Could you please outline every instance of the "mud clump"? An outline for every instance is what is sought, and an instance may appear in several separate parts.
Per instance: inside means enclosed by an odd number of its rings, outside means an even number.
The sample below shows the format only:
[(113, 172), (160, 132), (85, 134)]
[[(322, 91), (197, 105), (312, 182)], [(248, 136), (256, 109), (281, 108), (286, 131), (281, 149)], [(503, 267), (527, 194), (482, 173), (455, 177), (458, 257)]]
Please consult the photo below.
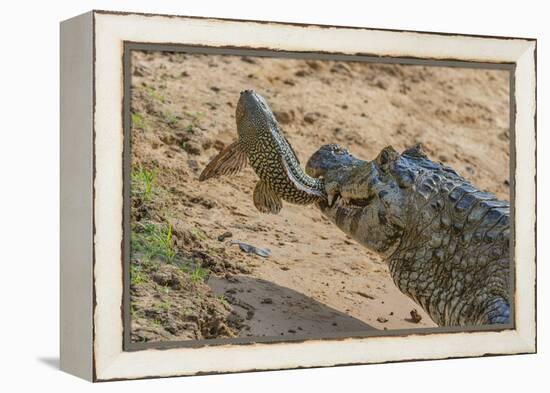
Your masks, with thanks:
[(240, 318), (234, 316), (232, 308), (228, 303), (214, 294), (205, 281), (196, 280), (176, 267), (169, 265), (160, 265), (149, 272), (145, 273), (148, 278), (136, 285), (131, 285), (131, 294), (134, 300), (131, 309), (131, 337), (134, 342), (141, 342), (193, 340), (236, 337), (245, 326)]
[(232, 232), (228, 231), (225, 232), (217, 237), (218, 241), (223, 242), (224, 240), (233, 236)]
[(310, 113), (306, 113), (304, 116), (304, 121), (309, 124), (314, 124), (321, 116), (322, 115), (318, 112), (312, 112)]
[(416, 309), (410, 310), (411, 322), (415, 323), (419, 323), (422, 319), (422, 317), (418, 312)]
[(284, 124), (284, 125), (292, 123), (295, 119), (295, 114), (294, 110), (291, 110), (287, 111), (275, 111), (274, 114), (279, 123)]

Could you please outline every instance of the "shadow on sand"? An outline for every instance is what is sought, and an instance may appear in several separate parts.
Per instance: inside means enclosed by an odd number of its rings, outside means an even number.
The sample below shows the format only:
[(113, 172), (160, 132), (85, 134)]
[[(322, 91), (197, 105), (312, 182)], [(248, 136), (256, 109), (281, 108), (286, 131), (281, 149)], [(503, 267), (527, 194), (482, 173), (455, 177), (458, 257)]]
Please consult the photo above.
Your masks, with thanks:
[(332, 333), (356, 332), (378, 330), (363, 322), (345, 314), (296, 291), (268, 281), (248, 276), (241, 275), (233, 277), (238, 281), (231, 281), (213, 276), (208, 280), (208, 284), (217, 295), (222, 295), (231, 305), (236, 313), (243, 317), (250, 329), (242, 332), (240, 337), (270, 337), (290, 335), (315, 335)]

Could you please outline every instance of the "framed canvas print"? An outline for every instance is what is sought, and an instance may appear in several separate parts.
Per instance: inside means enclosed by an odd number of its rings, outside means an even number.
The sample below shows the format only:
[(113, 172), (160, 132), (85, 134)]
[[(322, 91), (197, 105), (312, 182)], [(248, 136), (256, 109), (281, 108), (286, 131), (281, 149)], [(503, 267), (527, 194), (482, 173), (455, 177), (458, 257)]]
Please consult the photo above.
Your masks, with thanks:
[(92, 381), (98, 381), (526, 353), (536, 352), (535, 158), (536, 150), (536, 43), (535, 39), (481, 36), (94, 11), (61, 23), (61, 369)]

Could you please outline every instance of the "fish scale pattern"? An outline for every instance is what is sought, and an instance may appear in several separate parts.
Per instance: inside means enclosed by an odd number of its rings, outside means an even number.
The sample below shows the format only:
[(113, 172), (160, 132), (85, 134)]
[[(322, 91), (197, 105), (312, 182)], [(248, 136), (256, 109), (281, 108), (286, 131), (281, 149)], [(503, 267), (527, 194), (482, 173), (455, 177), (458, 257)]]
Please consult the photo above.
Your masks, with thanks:
[(253, 91), (246, 90), (241, 95), (237, 110), (237, 126), (239, 133), (239, 143), (247, 155), (251, 166), (260, 178), (267, 182), (279, 197), (288, 202), (295, 204), (307, 204), (315, 202), (324, 197), (324, 184), (322, 179), (316, 179), (309, 176), (301, 169), (299, 161), (294, 151), (282, 132), (270, 108), (263, 98)]

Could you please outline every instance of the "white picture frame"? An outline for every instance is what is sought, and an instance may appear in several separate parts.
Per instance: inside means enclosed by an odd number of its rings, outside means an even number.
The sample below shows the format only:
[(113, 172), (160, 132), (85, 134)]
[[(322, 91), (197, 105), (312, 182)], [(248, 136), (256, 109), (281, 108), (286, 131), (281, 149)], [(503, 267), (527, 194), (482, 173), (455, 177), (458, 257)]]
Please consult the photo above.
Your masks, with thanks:
[[(421, 32), (231, 20), (177, 16), (92, 11), (61, 23), (61, 356), (61, 369), (90, 381), (98, 381), (327, 366), (526, 353), (536, 351), (536, 54), (536, 39), (471, 36)], [(397, 59), (506, 64), (513, 68), (513, 79), (515, 110), (513, 118), (514, 184), (513, 200), (514, 214), (515, 307), (513, 328), (500, 331), (455, 331), (397, 336), (380, 336), (326, 340), (314, 339), (303, 342), (256, 343), (251, 345), (229, 344), (212, 346), (125, 350), (123, 305), (124, 285), (123, 227), (124, 67), (124, 43), (168, 44), (220, 48), (254, 48), (271, 51), (373, 56), (393, 62)]]

